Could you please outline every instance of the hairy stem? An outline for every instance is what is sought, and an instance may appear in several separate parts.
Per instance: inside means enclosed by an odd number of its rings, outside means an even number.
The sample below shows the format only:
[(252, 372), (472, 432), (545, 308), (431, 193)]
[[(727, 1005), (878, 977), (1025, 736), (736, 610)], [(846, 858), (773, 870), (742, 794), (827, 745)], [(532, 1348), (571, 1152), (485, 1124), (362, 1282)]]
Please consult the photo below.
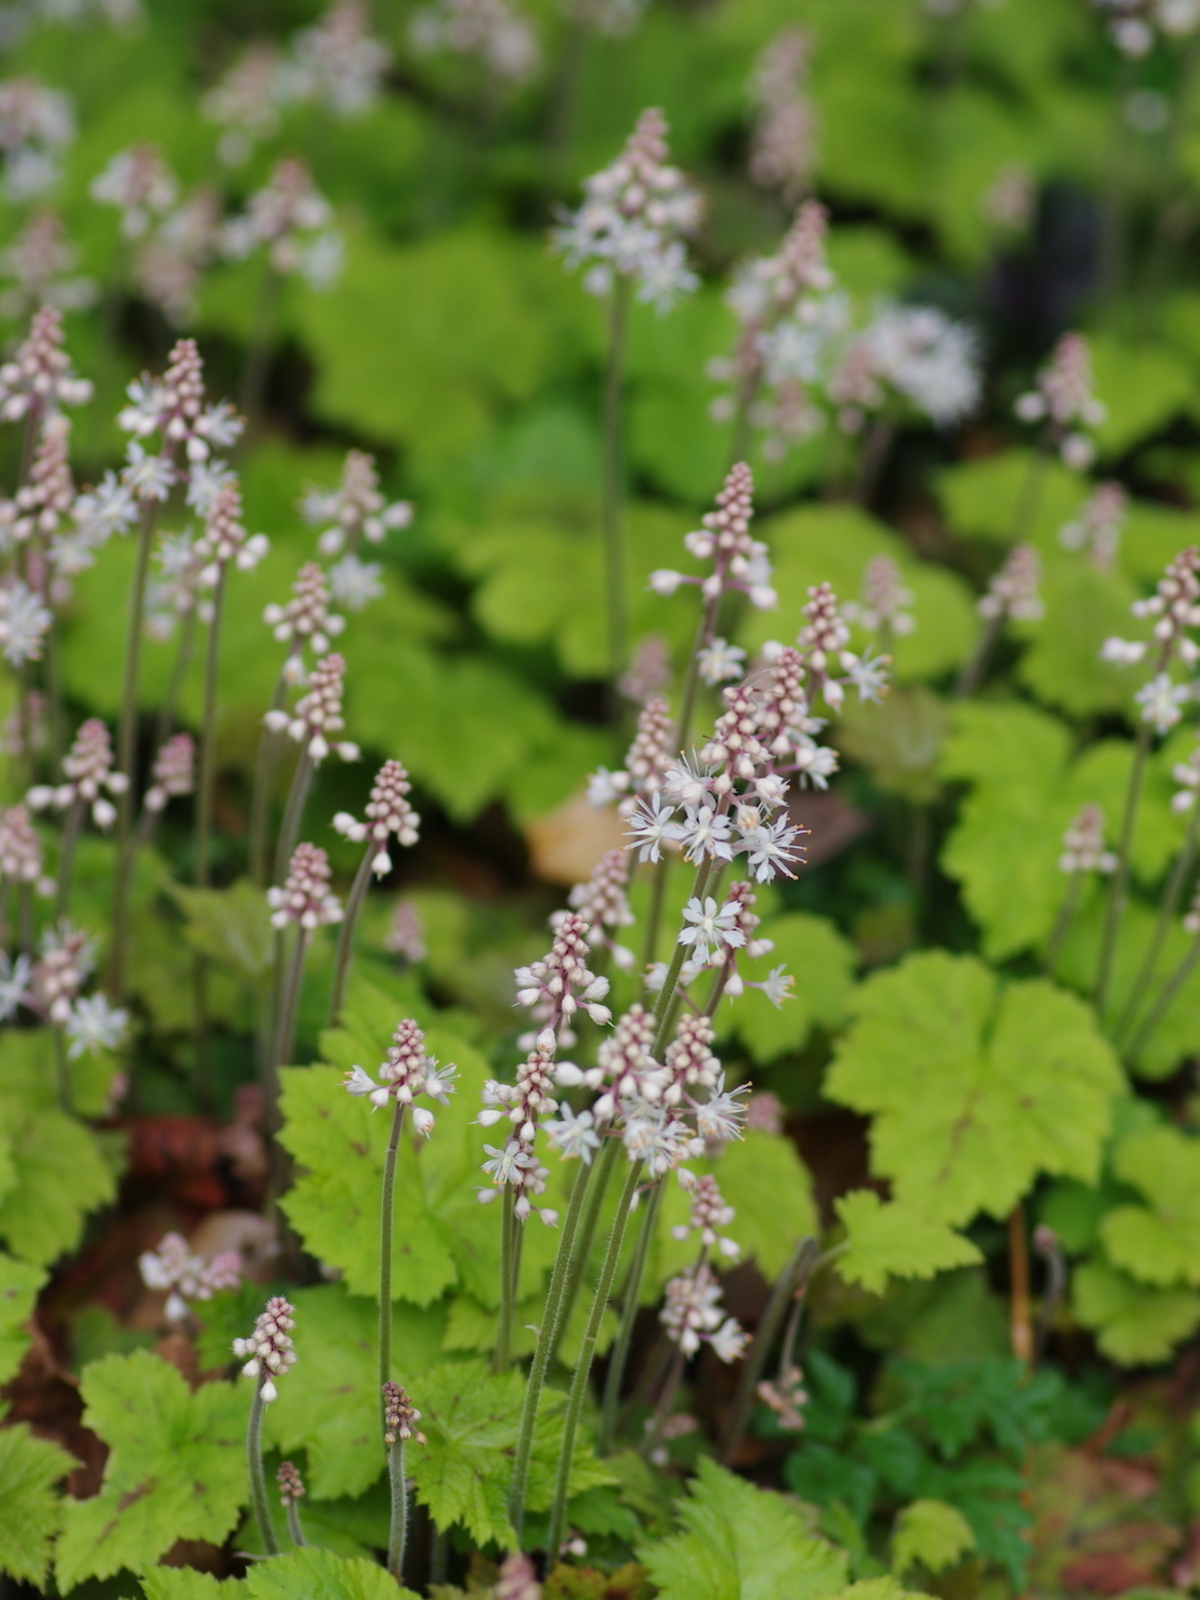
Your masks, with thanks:
[(225, 570), (221, 567), (213, 594), (213, 608), (206, 649), (197, 793), (195, 859), (194, 877), (197, 887), (207, 887), (209, 882), (209, 859), (216, 766), (216, 725), (220, 640), (224, 596)]
[(1098, 1018), (1102, 1023), (1107, 999), (1121, 918), (1123, 914), (1129, 878), (1131, 852), (1138, 806), (1149, 748), (1150, 726), (1143, 720), (1139, 725), (1138, 736), (1126, 794), (1118, 848), (1118, 859), (1109, 894), (1093, 998)]
[(681, 1347), (677, 1346), (673, 1351), (648, 1433), (641, 1447), (641, 1452), (647, 1456), (651, 1456), (660, 1443), (674, 1406), (682, 1378), (686, 1359)]
[(610, 1357), (606, 1378), (597, 1448), (599, 1454), (604, 1455), (611, 1449), (618, 1419), (622, 1387), (640, 1301), (645, 1270), (661, 1207), (664, 1183), (659, 1179), (653, 1185), (644, 1201), (626, 1287), (619, 1332)]
[(506, 1185), (502, 1200), (500, 1274), (500, 1302), (496, 1341), (491, 1366), (492, 1373), (505, 1372), (510, 1364), (514, 1311), (515, 1288), (514, 1260), (516, 1245), (515, 1231), (519, 1225), (515, 1216), (515, 1191), (511, 1185)]
[[(266, 887), (268, 864), (267, 821), (270, 808), (270, 790), (278, 759), (280, 736), (264, 723), (260, 735), (252, 790), (249, 857), (252, 882), (260, 888)], [(288, 684), (285, 675), (281, 672), (274, 687), (270, 707), (271, 712), (282, 709), (286, 697)]]
[(304, 809), (314, 772), (314, 763), (306, 747), (301, 755), (294, 774), (277, 843), (272, 881), (276, 885), (281, 884), (286, 876), (290, 860), (296, 845)]
[(85, 801), (77, 797), (71, 804), (65, 823), (60, 850), (57, 879), (57, 888), (55, 908), (56, 917), (65, 916), (68, 910), (77, 844), (82, 825)]
[(295, 1027), (303, 981), (304, 964), (310, 936), (304, 928), (297, 928), (293, 949), (282, 991), (274, 1041), (274, 1087), (277, 1093), (278, 1071), (283, 1066), (289, 1064), (293, 1051)]
[(117, 742), (117, 767), (128, 779), (127, 788), (118, 796), (117, 847), (117, 869), (114, 896), (112, 958), (110, 982), (114, 998), (119, 999), (123, 993), (125, 948), (127, 936), (128, 903), (134, 847), (132, 837), (132, 812), (137, 786), (137, 697), (146, 587), (157, 502), (152, 502), (144, 509), (138, 534), (133, 582), (130, 594), (121, 706)]
[(404, 1460), (404, 1441), (397, 1436), (396, 1442), (388, 1447), (387, 1454), (390, 1491), (390, 1518), (387, 1560), (387, 1570), (397, 1583), (401, 1585), (408, 1528), (408, 1496)]
[(618, 276), (611, 296), (608, 347), (604, 381), (602, 440), (601, 516), (605, 555), (609, 667), (610, 675), (614, 680), (624, 666), (627, 652), (627, 625), (623, 542), (622, 491), (621, 407), (625, 349), (630, 298), (630, 285), (628, 279)]
[(748, 1422), (758, 1384), (765, 1370), (767, 1359), (787, 1315), (789, 1306), (795, 1296), (802, 1293), (816, 1263), (819, 1248), (815, 1239), (805, 1238), (800, 1241), (777, 1279), (743, 1364), (721, 1443), (719, 1459), (728, 1466), (735, 1457)]
[(303, 1532), (298, 1504), (295, 1499), (289, 1498), (285, 1508), (285, 1512), (289, 1536), (294, 1547), (299, 1548), (307, 1546), (307, 1541)]
[(621, 1252), (627, 1221), (642, 1171), (642, 1162), (637, 1161), (629, 1163), (629, 1170), (610, 1231), (607, 1248), (589, 1314), (568, 1397), (546, 1549), (552, 1560), (564, 1539), (572, 1459), (575, 1441), (586, 1397), (595, 1348)]
[(405, 1105), (397, 1099), (394, 1105), (392, 1125), (384, 1165), (381, 1208), (379, 1337), (379, 1389), (390, 1379), (392, 1316), (392, 1269), (395, 1174), (398, 1150), (405, 1112)]
[(1162, 947), (1177, 909), (1185, 881), (1194, 861), (1200, 836), (1200, 800), (1193, 804), (1186, 835), (1161, 900), (1153, 935), (1131, 991), (1124, 1011), (1114, 1031), (1114, 1038), (1119, 1041), (1133, 1025), (1142, 996), (1146, 994), (1155, 976)]
[(329, 1027), (336, 1027), (341, 1012), (353, 949), (354, 930), (369, 887), (373, 859), (379, 850), (374, 841), (368, 841), (368, 846), (358, 869), (347, 900), (336, 947), (329, 1014)]
[(616, 1155), (609, 1156), (607, 1151), (619, 1142), (613, 1138), (606, 1146), (601, 1159), (608, 1158), (605, 1170), (590, 1184), (578, 1230), (573, 1259), (564, 1290), (554, 1338), (549, 1353), (551, 1361), (557, 1357), (559, 1345), (570, 1322), (587, 1263), (590, 1259), (602, 1208), (606, 1199)]
[(263, 1466), (261, 1434), (265, 1405), (262, 1395), (265, 1374), (261, 1373), (257, 1379), (247, 1427), (247, 1465), (252, 1504), (264, 1551), (269, 1555), (279, 1554), (279, 1549), (271, 1517)]
[(509, 1493), (509, 1518), (519, 1544), (523, 1527), (530, 1460), (541, 1393), (562, 1320), (564, 1293), (570, 1271), (584, 1200), (589, 1191), (606, 1188), (621, 1146), (619, 1141), (610, 1139), (592, 1167), (579, 1171), (572, 1189), (551, 1273), (541, 1325), (538, 1332), (526, 1389)]

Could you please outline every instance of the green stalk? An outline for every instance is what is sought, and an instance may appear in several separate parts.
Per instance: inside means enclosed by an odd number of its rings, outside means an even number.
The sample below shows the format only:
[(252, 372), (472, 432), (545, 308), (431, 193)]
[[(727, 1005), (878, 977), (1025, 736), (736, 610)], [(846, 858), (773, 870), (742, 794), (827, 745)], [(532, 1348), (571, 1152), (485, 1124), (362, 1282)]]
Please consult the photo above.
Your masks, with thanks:
[(627, 627), (622, 519), (622, 457), (620, 427), (624, 361), (631, 287), (628, 279), (618, 275), (611, 295), (608, 346), (604, 382), (602, 453), (601, 516), (605, 555), (605, 573), (608, 613), (609, 671), (614, 680), (624, 667), (627, 650)]
[(379, 1383), (381, 1388), (390, 1379), (392, 1316), (392, 1267), (395, 1173), (398, 1149), (405, 1111), (403, 1103), (397, 1100), (394, 1105), (392, 1126), (385, 1159), (382, 1188), (380, 1264), (379, 1349)]
[(1108, 993), (1120, 922), (1124, 909), (1130, 870), (1130, 858), (1137, 812), (1150, 741), (1150, 724), (1141, 721), (1125, 801), (1118, 850), (1118, 860), (1108, 900), (1093, 999), (1097, 1015), (1102, 1024)]
[(509, 1518), (519, 1544), (523, 1527), (529, 1466), (541, 1393), (562, 1320), (563, 1300), (585, 1196), (589, 1190), (605, 1189), (621, 1147), (618, 1140), (610, 1138), (592, 1166), (579, 1172), (572, 1189), (552, 1270), (542, 1319), (527, 1383), (509, 1494)]
[(789, 1305), (799, 1286), (809, 1278), (816, 1264), (817, 1244), (812, 1238), (804, 1238), (796, 1247), (791, 1257), (778, 1277), (743, 1364), (721, 1444), (719, 1459), (728, 1466), (736, 1453), (747, 1424), (759, 1381), (765, 1369), (767, 1358), (787, 1315)]
[(63, 1027), (57, 1024), (52, 1027), (54, 1050), (56, 1092), (60, 1109), (69, 1115), (73, 1109), (69, 1073), (69, 1065)]
[(224, 598), (225, 570), (221, 567), (213, 593), (213, 609), (206, 650), (197, 796), (197, 822), (195, 852), (195, 880), (197, 887), (207, 887), (209, 883), (209, 850), (211, 835), (216, 762), (216, 707), (217, 703), (220, 635)]
[(379, 849), (375, 841), (369, 839), (367, 849), (360, 864), (347, 899), (344, 915), (339, 931), (335, 957), (329, 1016), (329, 1028), (336, 1027), (341, 1012), (353, 949), (354, 930), (366, 896), (370, 880), (373, 860)]
[(1194, 860), (1200, 836), (1200, 798), (1193, 804), (1186, 835), (1162, 898), (1153, 934), (1124, 1011), (1114, 1031), (1114, 1038), (1119, 1041), (1133, 1024), (1141, 998), (1148, 990), (1154, 978), (1163, 943), (1176, 912), (1185, 881)]
[(1043, 971), (1047, 977), (1052, 977), (1057, 960), (1078, 908), (1083, 886), (1083, 877), (1080, 871), (1072, 873), (1046, 949), (1043, 965)]
[(68, 910), (77, 843), (82, 826), (84, 801), (77, 797), (71, 804), (64, 828), (59, 856), (55, 912), (57, 917), (64, 917)]
[(607, 1249), (596, 1288), (570, 1390), (565, 1414), (563, 1440), (559, 1459), (546, 1548), (551, 1560), (561, 1547), (565, 1533), (572, 1455), (587, 1391), (595, 1348), (620, 1255), (628, 1216), (642, 1172), (642, 1162), (629, 1163), (629, 1170), (610, 1231)]
[(247, 1462), (252, 1504), (264, 1551), (269, 1555), (279, 1554), (279, 1550), (271, 1518), (262, 1458), (261, 1434), (265, 1404), (262, 1397), (262, 1389), (267, 1375), (262, 1371), (257, 1379), (249, 1417), (247, 1432)]
[(303, 1533), (298, 1504), (294, 1499), (289, 1498), (285, 1508), (285, 1512), (289, 1536), (294, 1547), (299, 1548), (307, 1546), (307, 1541)]
[[(557, 1356), (560, 1343), (570, 1322), (587, 1263), (590, 1258), (601, 1211), (606, 1199), (615, 1157), (609, 1159), (606, 1169), (597, 1181), (589, 1184), (572, 1263), (568, 1273), (554, 1337), (549, 1350), (549, 1358), (552, 1362)], [(618, 1141), (612, 1139), (605, 1147), (605, 1152)]]
[(387, 1451), (390, 1492), (390, 1517), (387, 1559), (387, 1569), (397, 1584), (401, 1584), (408, 1529), (408, 1498), (404, 1464), (404, 1440), (398, 1437), (395, 1442)]
[(639, 1305), (646, 1266), (661, 1207), (663, 1195), (663, 1180), (658, 1178), (645, 1199), (626, 1286), (620, 1326), (607, 1371), (597, 1448), (599, 1455), (605, 1455), (611, 1449), (619, 1412), (622, 1386)]
[[(277, 761), (280, 736), (265, 724), (260, 733), (252, 794), (249, 853), (251, 877), (256, 886), (264, 889), (267, 884), (267, 820), (269, 811), (270, 791)], [(287, 693), (287, 680), (281, 671), (274, 688), (270, 706), (271, 713), (282, 709)]]
[[(658, 1060), (670, 1026), (672, 1007), (679, 976), (688, 948), (677, 942), (671, 964), (668, 970), (655, 1010), (657, 1026), (654, 1042), (650, 1053), (653, 1059)], [(690, 898), (703, 898), (713, 866), (713, 858), (707, 856), (698, 867)]]
[(1135, 1066), (1143, 1049), (1200, 959), (1200, 935), (1197, 935), (1187, 953), (1167, 982), (1131, 1044), (1127, 1058), (1130, 1065)]
[(117, 768), (129, 780), (126, 789), (119, 795), (116, 845), (117, 869), (114, 895), (112, 960), (110, 981), (114, 997), (119, 1000), (123, 992), (125, 946), (127, 935), (128, 902), (133, 854), (131, 831), (132, 808), (137, 786), (137, 696), (146, 584), (158, 502), (152, 502), (144, 509), (138, 536), (133, 583), (130, 595), (122, 694), (117, 743)]
[(275, 885), (282, 884), (287, 874), (289, 863), (296, 844), (304, 809), (314, 772), (314, 764), (306, 745), (297, 765), (290, 790), (277, 844), (272, 881)]
[(294, 1042), (295, 1026), (303, 980), (304, 962), (309, 940), (307, 930), (298, 927), (292, 954), (283, 988), (275, 1036), (274, 1053), (275, 1085), (277, 1085), (279, 1068), (290, 1063)]
[(497, 1374), (506, 1371), (510, 1365), (515, 1293), (514, 1257), (515, 1253), (515, 1231), (518, 1225), (515, 1215), (515, 1191), (512, 1185), (506, 1185), (502, 1200), (500, 1279), (500, 1302), (496, 1342), (491, 1365), (492, 1372)]

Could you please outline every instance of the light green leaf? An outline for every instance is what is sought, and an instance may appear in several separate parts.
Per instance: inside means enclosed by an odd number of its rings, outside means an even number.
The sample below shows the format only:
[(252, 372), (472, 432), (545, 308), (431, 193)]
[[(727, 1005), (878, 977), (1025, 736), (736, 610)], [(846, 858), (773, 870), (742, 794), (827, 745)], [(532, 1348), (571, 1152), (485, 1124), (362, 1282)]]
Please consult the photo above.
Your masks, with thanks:
[(87, 1577), (108, 1577), (126, 1566), (138, 1573), (155, 1564), (177, 1539), (204, 1539), (219, 1545), (234, 1527), (246, 1497), (244, 1443), (250, 1388), (221, 1382), (204, 1384), (193, 1394), (176, 1368), (145, 1351), (123, 1356), (110, 1355), (86, 1368), (83, 1377), (84, 1421), (110, 1449), (100, 1493), (85, 1501), (68, 1500), (64, 1507), (64, 1526), (56, 1550), (56, 1572), (61, 1588), (70, 1589)]
[(783, 1600), (808, 1600), (837, 1593), (845, 1586), (846, 1555), (806, 1531), (799, 1503), (754, 1486), (703, 1457), (685, 1498), (677, 1504), (677, 1513), (683, 1531), (664, 1540), (641, 1546), (637, 1554), (660, 1591), (661, 1600)]
[[(372, 1115), (368, 1102), (345, 1093), (341, 1072), (332, 1067), (286, 1069), (281, 1075), (284, 1124), (281, 1141), (304, 1171), (281, 1204), (312, 1254), (342, 1270), (350, 1293), (368, 1295), (378, 1293), (381, 1185), (392, 1113)], [(393, 1290), (395, 1298), (427, 1306), (456, 1280), (456, 1271), (444, 1230), (427, 1210), (417, 1156), (410, 1137), (404, 1137), (397, 1165), (394, 1223)]]
[(1189, 1337), (1200, 1323), (1200, 1294), (1188, 1289), (1163, 1290), (1145, 1286), (1100, 1259), (1078, 1267), (1072, 1277), (1072, 1304), (1080, 1324), (1096, 1333), (1100, 1350), (1119, 1364), (1137, 1365), (1164, 1360), (1181, 1341)]
[(11, 1139), (11, 1158), (17, 1181), (0, 1202), (0, 1236), (14, 1255), (36, 1264), (48, 1264), (78, 1243), (87, 1213), (112, 1198), (115, 1188), (112, 1174), (102, 1158), (96, 1137), (80, 1122), (58, 1110), (34, 1109), (22, 1102), (4, 1100), (0, 1102), (0, 1119)]
[(1141, 338), (1129, 339), (1107, 330), (1089, 336), (1095, 393), (1108, 410), (1105, 420), (1094, 430), (1103, 454), (1115, 457), (1171, 421), (1178, 413), (1188, 411), (1196, 399), (1196, 378), (1191, 364), (1172, 348)]
[(308, 1547), (252, 1565), (244, 1583), (250, 1600), (419, 1600), (410, 1589), (399, 1587), (384, 1567), (366, 1559), (341, 1556), (327, 1550)]
[(1094, 1180), (1111, 1122), (1113, 1100), (1123, 1086), (1120, 1068), (1084, 1004), (1042, 979), (1004, 984), (978, 960), (934, 951), (912, 955), (897, 967), (869, 978), (853, 1001), (858, 1018), (840, 1044), (824, 1087), (829, 1098), (875, 1117), (870, 1134), (873, 1171), (891, 1180), (897, 1201), (932, 1220), (955, 1226), (966, 1223), (980, 1211), (1004, 1217), (1043, 1171)]
[(146, 1600), (249, 1600), (250, 1591), (245, 1581), (235, 1579), (219, 1580), (209, 1574), (190, 1568), (175, 1568), (159, 1567), (148, 1570), (140, 1579)]
[(799, 1239), (819, 1233), (819, 1225), (812, 1193), (811, 1177), (792, 1142), (788, 1138), (751, 1128), (742, 1139), (727, 1144), (711, 1168), (718, 1179), (724, 1199), (737, 1213), (730, 1232), (740, 1243), (746, 1258), (754, 1259), (765, 1278), (774, 1279), (791, 1256)]
[(766, 955), (746, 964), (745, 975), (749, 981), (762, 981), (775, 966), (784, 965), (795, 980), (793, 995), (776, 1008), (763, 994), (752, 990), (720, 1013), (722, 1027), (736, 1032), (757, 1064), (767, 1062), (788, 1051), (802, 1048), (815, 1026), (834, 1027), (843, 1020), (858, 955), (829, 919), (801, 911), (764, 920), (758, 935), (773, 941), (774, 948)]
[(24, 1326), (32, 1315), (37, 1295), (46, 1278), (46, 1273), (40, 1268), (0, 1253), (0, 1387), (8, 1383), (18, 1369), (31, 1340)]
[(847, 1587), (836, 1596), (834, 1600), (931, 1600), (924, 1591), (913, 1591), (903, 1586), (894, 1576), (886, 1575), (882, 1577), (861, 1580)]
[(971, 459), (942, 470), (936, 477), (937, 491), (955, 533), (1010, 543), (1020, 540), (1033, 543), (1043, 551), (1061, 553), (1058, 530), (1076, 514), (1088, 494), (1088, 480), (1064, 466), (1057, 458), (1044, 456), (1027, 449), (1012, 449), (999, 454)]
[(260, 987), (270, 974), (273, 958), (273, 937), (266, 895), (247, 878), (222, 889), (196, 889), (173, 883), (168, 888), (185, 913), (184, 936), (193, 949), (235, 972), (253, 987)]
[(1200, 1288), (1200, 1142), (1165, 1124), (1132, 1135), (1118, 1144), (1114, 1164), (1116, 1176), (1139, 1190), (1150, 1206), (1122, 1205), (1107, 1212), (1100, 1225), (1100, 1235), (1110, 1261), (1139, 1281), (1163, 1288), (1181, 1283)]
[(901, 1509), (894, 1526), (892, 1544), (892, 1566), (895, 1573), (902, 1574), (912, 1566), (919, 1564), (935, 1574), (955, 1564), (963, 1555), (975, 1547), (975, 1535), (960, 1511), (945, 1501), (934, 1499), (920, 1499)]
[(493, 1377), (482, 1363), (471, 1362), (440, 1367), (426, 1375), (421, 1396), (422, 1427), (428, 1443), (408, 1450), (405, 1467), (415, 1479), (417, 1498), (428, 1507), (436, 1524), (443, 1530), (460, 1521), (477, 1545), (510, 1540), (506, 1495), (511, 1466), (510, 1453), (516, 1441), (524, 1390), (522, 1375), (515, 1372)]
[(1103, 711), (1125, 711), (1129, 706), (1133, 687), (1128, 670), (1101, 659), (1101, 648), (1107, 637), (1129, 633), (1129, 608), (1138, 592), (1121, 573), (1102, 571), (1084, 560), (1059, 563), (1045, 574), (1040, 589), (1047, 613), (1039, 622), (1023, 625), (1017, 630), (1029, 643), (1017, 668), (1018, 676), (1044, 703), (1080, 716)]
[(837, 1200), (834, 1205), (840, 1220), (846, 1229), (848, 1249), (837, 1257), (837, 1271), (846, 1282), (859, 1284), (870, 1293), (881, 1294), (889, 1276), (908, 1278), (929, 1278), (944, 1270), (979, 1263), (983, 1257), (972, 1242), (943, 1224), (928, 1221), (899, 1204), (884, 1204), (873, 1190), (858, 1190)]
[(0, 1574), (41, 1587), (48, 1575), (52, 1542), (60, 1524), (61, 1504), (53, 1486), (78, 1463), (55, 1443), (34, 1437), (24, 1423), (0, 1429)]

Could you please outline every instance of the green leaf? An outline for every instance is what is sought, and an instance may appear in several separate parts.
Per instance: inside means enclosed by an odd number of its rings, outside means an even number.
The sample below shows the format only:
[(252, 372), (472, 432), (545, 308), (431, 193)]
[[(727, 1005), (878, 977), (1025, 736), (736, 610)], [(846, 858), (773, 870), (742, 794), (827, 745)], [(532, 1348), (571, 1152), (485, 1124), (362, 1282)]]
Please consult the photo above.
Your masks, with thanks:
[(38, 1267), (0, 1253), (0, 1387), (8, 1383), (18, 1369), (31, 1340), (24, 1326), (32, 1316), (37, 1295), (46, 1279), (46, 1273)]
[(1105, 419), (1095, 430), (1100, 450), (1107, 456), (1117, 456), (1148, 435), (1161, 429), (1181, 412), (1190, 411), (1195, 399), (1195, 373), (1190, 363), (1173, 349), (1141, 337), (1132, 341), (1108, 330), (1089, 335), (1095, 392), (1108, 411)]
[(233, 1579), (220, 1581), (211, 1575), (189, 1568), (158, 1567), (149, 1570), (140, 1578), (146, 1600), (249, 1600), (250, 1591), (245, 1581)]
[(892, 1565), (895, 1573), (902, 1574), (912, 1566), (920, 1564), (934, 1574), (955, 1564), (963, 1555), (975, 1547), (974, 1533), (960, 1511), (944, 1501), (920, 1498), (904, 1508), (897, 1517), (894, 1527), (892, 1545)]
[(15, 1256), (39, 1265), (48, 1264), (78, 1243), (87, 1213), (114, 1197), (115, 1187), (112, 1173), (102, 1158), (97, 1138), (80, 1121), (58, 1110), (33, 1108), (22, 1102), (0, 1099), (0, 1121), (11, 1138), (11, 1159), (17, 1182), (0, 1201), (0, 1235)]
[(410, 1589), (399, 1587), (385, 1568), (369, 1560), (336, 1555), (331, 1551), (309, 1547), (251, 1565), (244, 1586), (251, 1600), (338, 1600), (419, 1600)]
[[(286, 1069), (281, 1075), (284, 1126), (279, 1138), (304, 1171), (281, 1204), (312, 1254), (343, 1271), (350, 1293), (369, 1295), (378, 1293), (381, 1189), (391, 1112), (373, 1116), (368, 1103), (345, 1092), (340, 1071), (327, 1067)], [(443, 1230), (427, 1209), (412, 1137), (404, 1136), (397, 1165), (394, 1220), (393, 1287), (394, 1297), (427, 1306), (457, 1279), (454, 1261)], [(377, 1061), (364, 1063), (373, 1071)]]
[(776, 1008), (760, 992), (750, 991), (733, 1005), (722, 1008), (721, 1023), (738, 1034), (756, 1063), (767, 1063), (785, 1052), (802, 1048), (815, 1026), (834, 1027), (843, 1020), (857, 962), (857, 953), (829, 919), (800, 911), (765, 920), (758, 935), (773, 941), (774, 948), (766, 955), (746, 964), (745, 975), (750, 981), (762, 981), (774, 967), (783, 964), (796, 980), (792, 997)]
[(1189, 1337), (1200, 1324), (1200, 1294), (1186, 1289), (1163, 1290), (1147, 1287), (1100, 1259), (1077, 1267), (1072, 1280), (1072, 1309), (1081, 1324), (1096, 1333), (1100, 1350), (1111, 1359), (1124, 1365), (1137, 1365), (1164, 1360), (1181, 1341)]
[[(835, 1600), (930, 1600), (924, 1591), (914, 1591), (906, 1588), (891, 1575), (861, 1580), (841, 1591)], [(934, 1505), (942, 1502), (927, 1502)]]
[[(385, 1464), (379, 1421), (378, 1346), (378, 1301), (351, 1296), (338, 1284), (294, 1291), (296, 1367), (288, 1377), (288, 1404), (269, 1406), (263, 1434), (286, 1454), (304, 1450), (307, 1457), (306, 1486), (313, 1499), (360, 1495), (381, 1475)], [(393, 1307), (393, 1376), (407, 1387), (421, 1409), (423, 1375), (436, 1361), (445, 1314), (440, 1305), (424, 1310), (401, 1303)]]
[(846, 1282), (859, 1284), (870, 1293), (881, 1294), (889, 1276), (908, 1278), (929, 1278), (944, 1270), (979, 1263), (983, 1257), (972, 1242), (943, 1224), (926, 1221), (901, 1204), (884, 1204), (873, 1190), (860, 1190), (838, 1199), (834, 1204), (839, 1218), (846, 1229), (848, 1249), (836, 1259), (838, 1272)]
[(60, 1503), (53, 1486), (78, 1463), (55, 1443), (34, 1437), (24, 1424), (0, 1429), (0, 1574), (41, 1587), (48, 1575), (52, 1542), (60, 1524)]
[(819, 1233), (819, 1223), (812, 1193), (812, 1179), (794, 1145), (788, 1138), (751, 1128), (742, 1139), (726, 1145), (712, 1167), (726, 1202), (736, 1210), (735, 1223), (730, 1227), (747, 1257), (755, 1260), (764, 1277), (775, 1279), (802, 1237)]
[(169, 885), (170, 893), (186, 914), (184, 937), (193, 949), (235, 972), (254, 988), (260, 987), (268, 980), (273, 960), (273, 941), (269, 910), (264, 892), (246, 878), (223, 889), (196, 889), (173, 883)]
[(1078, 716), (1107, 711), (1125, 711), (1129, 706), (1133, 687), (1128, 670), (1101, 659), (1101, 648), (1107, 637), (1129, 633), (1130, 605), (1138, 595), (1132, 583), (1120, 573), (1101, 571), (1083, 559), (1060, 563), (1046, 573), (1039, 588), (1047, 611), (1040, 622), (1023, 625), (1016, 631), (1030, 643), (1017, 668), (1017, 675), (1044, 703)]
[(829, 1098), (875, 1117), (870, 1134), (873, 1170), (892, 1181), (896, 1200), (932, 1220), (960, 1226), (981, 1211), (1005, 1217), (1041, 1172), (1094, 1180), (1111, 1122), (1113, 1097), (1123, 1088), (1121, 1070), (1086, 1006), (1043, 979), (1004, 984), (979, 960), (926, 951), (868, 979), (855, 996), (857, 1019), (839, 1045), (824, 1088)]
[(1115, 1175), (1138, 1190), (1150, 1205), (1119, 1205), (1105, 1214), (1099, 1229), (1107, 1256), (1113, 1264), (1141, 1282), (1164, 1288), (1181, 1283), (1200, 1288), (1200, 1143), (1172, 1126), (1161, 1126), (1133, 1134), (1118, 1145), (1114, 1162)]
[(846, 1555), (806, 1531), (800, 1504), (754, 1486), (703, 1457), (685, 1498), (678, 1504), (677, 1513), (683, 1531), (664, 1540), (641, 1546), (637, 1553), (664, 1600), (783, 1600), (804, 1600), (837, 1593), (845, 1586)]
[(511, 1467), (510, 1453), (516, 1442), (525, 1384), (519, 1372), (491, 1376), (483, 1363), (468, 1362), (441, 1366), (425, 1376), (419, 1407), (428, 1444), (409, 1449), (405, 1467), (415, 1479), (417, 1498), (428, 1507), (435, 1523), (443, 1530), (460, 1521), (477, 1546), (512, 1539), (507, 1514), (507, 1488)]
[(1025, 449), (1013, 449), (994, 455), (968, 460), (942, 470), (936, 477), (937, 491), (955, 533), (1010, 543), (1019, 539), (1033, 543), (1044, 551), (1061, 552), (1057, 531), (1077, 513), (1089, 490), (1087, 479), (1064, 466), (1060, 461)]
[(67, 1500), (55, 1568), (60, 1586), (69, 1590), (87, 1577), (108, 1577), (126, 1566), (138, 1573), (155, 1564), (177, 1539), (201, 1539), (220, 1544), (233, 1529), (246, 1495), (244, 1443), (250, 1386), (210, 1382), (192, 1393), (177, 1369), (146, 1351), (108, 1356), (86, 1368), (83, 1378), (84, 1421), (109, 1448), (101, 1490), (89, 1500)]

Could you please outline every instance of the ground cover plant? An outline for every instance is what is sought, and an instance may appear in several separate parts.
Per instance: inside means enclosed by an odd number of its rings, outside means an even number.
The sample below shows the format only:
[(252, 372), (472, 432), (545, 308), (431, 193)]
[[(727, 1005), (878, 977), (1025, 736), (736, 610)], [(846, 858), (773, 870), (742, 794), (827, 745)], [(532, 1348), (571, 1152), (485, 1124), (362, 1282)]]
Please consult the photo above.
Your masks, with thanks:
[(426, 3), (13, 0), (0, 11), (0, 656), (0, 1580), (11, 1592), (134, 1600), (425, 1595), (441, 1600), (807, 1600), (1183, 1593), (1200, 1584), (1200, 850), (1199, 292), (1195, 289), (1200, 11), (1190, 0), (430, 0)]

